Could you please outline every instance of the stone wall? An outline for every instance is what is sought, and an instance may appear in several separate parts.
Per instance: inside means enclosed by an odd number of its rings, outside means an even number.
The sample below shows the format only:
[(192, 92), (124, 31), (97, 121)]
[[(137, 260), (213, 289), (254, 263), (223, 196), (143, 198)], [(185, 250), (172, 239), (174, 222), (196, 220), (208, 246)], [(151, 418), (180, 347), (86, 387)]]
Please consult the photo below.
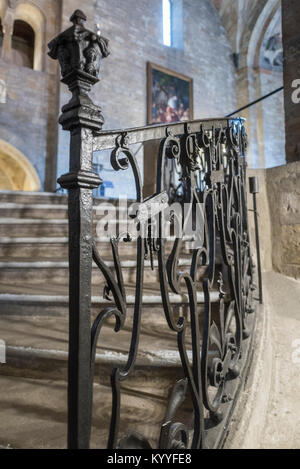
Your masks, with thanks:
[[(300, 278), (300, 162), (296, 162), (268, 169), (259, 169), (261, 170), (248, 169), (247, 177), (257, 176), (259, 180), (260, 193), (257, 196), (257, 203), (259, 215), (259, 227), (262, 270), (267, 271), (273, 270), (282, 274), (298, 279)], [(249, 225), (250, 229), (251, 243), (255, 261), (256, 263), (255, 236), (254, 225), (252, 195), (248, 193)]]
[(295, 162), (282, 166), (266, 170), (266, 175), (267, 193), (271, 218), (272, 234), (272, 260), (274, 270), (294, 278), (300, 278), (300, 162)]

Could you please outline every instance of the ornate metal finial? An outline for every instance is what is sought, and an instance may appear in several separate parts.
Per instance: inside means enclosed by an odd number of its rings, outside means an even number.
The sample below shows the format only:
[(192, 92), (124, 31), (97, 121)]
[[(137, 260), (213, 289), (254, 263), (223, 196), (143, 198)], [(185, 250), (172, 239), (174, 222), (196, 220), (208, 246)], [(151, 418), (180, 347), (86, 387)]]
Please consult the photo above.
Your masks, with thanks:
[[(94, 105), (88, 94), (92, 86), (99, 81), (100, 67), (101, 59), (107, 57), (110, 53), (108, 49), (108, 40), (100, 34), (89, 30), (85, 28), (86, 16), (81, 10), (76, 10), (72, 15), (70, 19), (73, 24), (70, 28), (63, 32), (49, 43), (49, 56), (54, 59), (58, 60), (61, 68), (62, 82), (67, 84), (73, 95), (71, 100), (67, 105), (63, 107), (63, 115), (60, 120), (61, 123), (66, 130), (70, 128), (78, 123), (78, 119), (74, 121), (74, 110), (77, 110), (77, 115), (80, 115), (80, 123), (87, 127), (100, 130), (104, 120), (99, 107)], [(87, 114), (89, 112), (91, 116), (82, 116), (83, 113)], [(72, 116), (69, 114), (72, 109)]]
[(109, 54), (108, 45), (109, 41), (102, 36), (86, 29), (84, 24), (87, 19), (86, 15), (80, 10), (76, 10), (72, 15), (70, 20), (73, 24), (73, 26), (61, 34), (49, 43), (49, 56), (54, 59), (58, 59), (60, 64), (63, 79), (69, 74), (75, 71), (82, 71), (92, 76), (98, 80), (99, 76), (101, 58), (106, 58)]

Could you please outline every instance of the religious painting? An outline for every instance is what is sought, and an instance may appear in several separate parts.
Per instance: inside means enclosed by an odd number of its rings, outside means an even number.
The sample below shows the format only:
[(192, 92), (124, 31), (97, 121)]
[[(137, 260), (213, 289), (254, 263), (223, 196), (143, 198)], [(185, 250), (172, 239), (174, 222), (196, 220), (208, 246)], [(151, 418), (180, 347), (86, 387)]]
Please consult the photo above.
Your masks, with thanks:
[(193, 119), (193, 80), (186, 76), (169, 70), (151, 63), (148, 63), (148, 124), (158, 124), (180, 122), (185, 122)]
[(283, 53), (282, 30), (282, 20), (281, 9), (278, 9), (271, 22), (264, 36), (260, 54), (260, 68), (265, 70), (283, 72)]

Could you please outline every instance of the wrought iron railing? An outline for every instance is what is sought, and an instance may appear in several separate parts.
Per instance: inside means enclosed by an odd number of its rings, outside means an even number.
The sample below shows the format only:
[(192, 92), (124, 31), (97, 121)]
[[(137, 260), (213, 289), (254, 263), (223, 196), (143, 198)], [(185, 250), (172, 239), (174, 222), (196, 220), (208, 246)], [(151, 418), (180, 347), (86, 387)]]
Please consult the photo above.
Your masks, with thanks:
[[(115, 341), (118, 342), (118, 331), (125, 327), (127, 310), (127, 287), (123, 280), (123, 268), (119, 256), (119, 244), (136, 242), (136, 271), (133, 321), (126, 365), (114, 368), (111, 377), (112, 406), (107, 439), (107, 448), (150, 448), (153, 443), (140, 433), (133, 431), (124, 435), (120, 418), (122, 386), (132, 375), (138, 355), (141, 320), (144, 313), (143, 298), (143, 284), (144, 268), (147, 256), (153, 268), (158, 268), (161, 304), (167, 323), (177, 340), (183, 377), (174, 382), (164, 419), (157, 430), (157, 446), (162, 449), (220, 447), (224, 440), (232, 412), (247, 369), (252, 330), (255, 319), (253, 296), (254, 286), (247, 214), (246, 181), (246, 155), (247, 139), (242, 120), (223, 118), (153, 126), (119, 131), (101, 131), (103, 120), (100, 109), (87, 94), (98, 80), (100, 58), (108, 56), (108, 40), (85, 29), (83, 12), (77, 11), (70, 17), (74, 25), (51, 42), (49, 56), (60, 61), (63, 83), (68, 85), (72, 95), (71, 101), (63, 107), (60, 122), (64, 129), (70, 131), (70, 172), (59, 179), (62, 188), (68, 189), (69, 211), (70, 324), (69, 343), (68, 445), (72, 448), (88, 448), (90, 444), (96, 348), (105, 321), (113, 319), (115, 324)], [(128, 231), (110, 239), (115, 269), (106, 264), (104, 253), (98, 251), (93, 234), (93, 190), (101, 184), (100, 176), (92, 171), (93, 152), (110, 150), (112, 168), (121, 173), (132, 168), (136, 190), (136, 203), (133, 215), (136, 230), (135, 237)], [(131, 145), (160, 140), (156, 174), (156, 193), (144, 200), (142, 178)], [(104, 297), (110, 302), (91, 323), (91, 278), (93, 260), (106, 282)], [(177, 416), (186, 399), (190, 401), (192, 419), (181, 421)], [(191, 241), (187, 266), (181, 265), (179, 259), (182, 246), (186, 239)], [(176, 169), (176, 179), (167, 177), (170, 162)], [(174, 308), (174, 295), (181, 300), (184, 308)], [(166, 235), (165, 226), (171, 229)], [(192, 339), (187, 341), (186, 334)]]

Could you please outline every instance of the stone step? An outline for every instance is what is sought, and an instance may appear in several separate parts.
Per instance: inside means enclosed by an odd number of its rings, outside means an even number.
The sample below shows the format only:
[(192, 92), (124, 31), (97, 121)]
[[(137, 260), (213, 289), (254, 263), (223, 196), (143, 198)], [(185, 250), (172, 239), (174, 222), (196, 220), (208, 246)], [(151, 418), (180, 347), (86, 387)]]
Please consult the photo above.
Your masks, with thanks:
[(32, 219), (10, 218), (0, 218), (0, 237), (64, 237), (68, 236), (68, 221), (65, 219), (44, 219), (46, 220), (38, 219)]
[[(60, 315), (65, 316), (68, 310), (69, 298), (67, 295), (49, 295), (27, 294), (12, 294), (2, 293), (0, 296), (0, 305), (2, 314), (27, 315), (46, 315), (50, 316), (55, 315)], [(143, 294), (143, 307), (163, 311), (161, 296), (158, 290), (156, 294)], [(92, 296), (92, 312), (95, 314), (105, 307), (114, 305), (114, 303), (105, 299), (101, 296)], [(180, 294), (170, 293), (169, 298), (170, 304), (177, 308), (186, 306), (189, 302), (187, 294)], [(135, 301), (135, 296), (132, 294), (127, 294), (126, 301), (128, 308), (133, 308)], [(219, 293), (213, 290), (210, 294), (211, 303), (219, 302)], [(204, 292), (197, 292), (197, 301), (199, 305), (204, 304)]]
[[(19, 261), (0, 261), (0, 283), (14, 284), (17, 283), (25, 285), (33, 282), (37, 284), (49, 283), (54, 285), (59, 284), (67, 285), (69, 282), (69, 265), (68, 261), (54, 260), (44, 261), (33, 261), (29, 262), (17, 260)], [(135, 258), (131, 259), (121, 259), (121, 264), (124, 282), (129, 283), (135, 283), (137, 262)], [(150, 260), (144, 260), (145, 269), (144, 274), (144, 279), (145, 283), (154, 283), (159, 281), (158, 261), (154, 259), (152, 271)], [(97, 266), (93, 262), (93, 270), (92, 281), (94, 285), (103, 284), (103, 277)], [(191, 258), (181, 258), (178, 263), (179, 267), (185, 268), (185, 270), (189, 270), (192, 260)], [(114, 269), (114, 264), (112, 260), (108, 259), (104, 259), (109, 268)]]
[[(0, 237), (27, 237), (31, 238), (38, 237), (68, 237), (68, 220), (64, 218), (50, 219), (8, 218), (0, 218)], [(103, 224), (97, 228), (97, 223), (100, 221), (95, 218), (94, 221), (94, 236), (97, 237), (97, 230), (100, 230), (103, 237), (105, 233)], [(112, 234), (114, 237), (118, 232), (119, 221), (115, 221), (113, 225), (111, 225), (114, 230)], [(126, 230), (122, 230), (123, 233)]]
[(67, 219), (67, 205), (63, 204), (28, 204), (6, 203), (0, 202), (0, 218), (13, 218), (46, 219)]
[[(68, 237), (12, 237), (0, 237), (0, 260), (29, 259), (33, 259), (37, 260), (58, 258), (59, 259), (68, 259)], [(128, 243), (119, 243), (119, 250), (120, 256), (134, 256), (137, 251), (137, 246), (135, 241)], [(106, 252), (111, 252), (111, 248), (110, 243), (107, 237), (102, 237), (94, 239), (100, 253)], [(165, 245), (166, 254), (170, 252), (174, 244), (174, 238), (171, 237), (166, 240)], [(182, 249), (181, 253), (189, 253), (190, 249), (192, 245), (191, 241), (185, 240)]]
[[(0, 219), (0, 237), (27, 237), (31, 238), (38, 237), (68, 237), (68, 220), (65, 218), (52, 218), (46, 219), (36, 218), (11, 218), (5, 217)], [(129, 219), (122, 221), (111, 219), (110, 222), (110, 229), (114, 231), (110, 235), (116, 236), (120, 233), (131, 232), (135, 229), (136, 225), (133, 221)], [(98, 237), (102, 237), (107, 233), (108, 227), (107, 223), (105, 221), (101, 221), (101, 217), (99, 214), (99, 218), (94, 217), (94, 235)]]
[[(0, 237), (68, 237), (68, 220), (65, 218), (51, 218), (47, 219), (29, 218), (0, 218)], [(98, 219), (95, 216), (94, 221), (94, 234), (96, 237)], [(118, 231), (119, 221), (112, 221), (112, 228), (116, 227), (114, 231)], [(104, 236), (105, 226), (103, 224), (98, 228)], [(122, 232), (126, 230), (122, 230)]]
[[(68, 195), (60, 193), (38, 192), (12, 191), (0, 190), (0, 203), (28, 204), (43, 204), (50, 205), (48, 204), (61, 205), (59, 204), (67, 205), (68, 201)], [(116, 204), (118, 203), (118, 199), (111, 199), (98, 197), (94, 199), (94, 204), (98, 205), (97, 204), (105, 202)]]
[[(6, 364), (1, 365), (0, 371), (1, 377), (0, 397), (2, 405), (2, 413), (0, 421), (0, 444), (5, 447), (19, 448), (62, 447), (66, 446), (67, 374), (68, 340), (68, 321), (63, 318), (4, 316), (0, 316), (0, 330), (6, 345)], [(183, 378), (183, 374), (177, 344), (177, 333), (171, 333), (165, 321), (160, 321), (160, 334), (143, 332), (143, 317), (139, 348), (135, 369), (129, 378), (122, 383), (122, 400), (120, 430), (122, 436), (131, 431), (139, 431), (149, 439), (153, 446), (164, 418), (170, 394), (177, 380)], [(113, 323), (104, 325), (97, 345), (95, 371), (92, 442), (91, 447), (105, 448), (111, 412), (111, 398), (110, 377), (113, 367), (124, 367), (128, 359), (131, 335), (131, 323), (126, 321), (124, 329), (115, 334)], [(188, 401), (180, 409), (178, 415), (181, 421), (188, 421), (191, 413)], [(187, 337), (187, 347), (191, 348)], [(147, 428), (143, 427), (146, 418)], [(154, 340), (157, 347), (153, 348)]]
[(3, 203), (33, 204), (67, 204), (67, 196), (59, 193), (36, 192), (14, 191), (10, 191), (0, 190), (0, 202)]
[[(68, 206), (65, 204), (38, 204), (40, 203), (32, 204), (26, 203), (20, 204), (14, 203), (2, 202), (0, 197), (0, 218), (19, 219), (17, 218), (28, 219), (42, 219), (40, 220), (49, 219), (67, 219), (68, 215)], [(103, 200), (98, 202), (93, 208), (93, 215), (95, 219), (99, 219), (109, 211), (113, 211), (113, 215), (118, 217), (118, 213), (124, 214), (128, 208), (124, 206), (116, 206), (107, 201)]]
[[(68, 319), (64, 317), (13, 315), (1, 315), (0, 322), (1, 337), (6, 346), (6, 363), (1, 369), (1, 374), (11, 374), (13, 370), (9, 372), (7, 368), (22, 368), (22, 370), (17, 370), (16, 374), (21, 375), (25, 369), (35, 371), (30, 377), (51, 377), (55, 379), (66, 379), (68, 343)], [(177, 345), (176, 333), (172, 332), (168, 326), (163, 314), (155, 317), (156, 327), (153, 327), (153, 321), (149, 322), (149, 317), (142, 317), (142, 322), (139, 349), (137, 360), (137, 366), (141, 368), (150, 367), (158, 368), (162, 366), (166, 368), (180, 367), (181, 363)], [(124, 326), (119, 333), (114, 333), (114, 321), (110, 320), (103, 326), (101, 334), (98, 340), (96, 356), (96, 362), (99, 366), (99, 373), (104, 377), (104, 368), (124, 367), (127, 362), (131, 339), (132, 323), (132, 317), (128, 316)], [(23, 361), (24, 367), (16, 366)], [(154, 337), (157, 346), (153, 348)], [(190, 344), (188, 337), (186, 345)]]
[[(0, 447), (4, 449), (67, 449), (67, 382), (63, 380), (28, 378), (20, 376), (3, 376), (1, 378), (0, 397), (1, 401), (0, 438)], [(159, 436), (161, 425), (164, 420), (169, 398), (173, 387), (180, 373), (177, 369), (163, 370), (159, 375), (151, 369), (140, 370), (122, 384), (121, 418), (119, 432), (119, 439), (135, 431), (143, 435), (150, 443), (153, 448), (157, 448), (157, 440)], [(111, 411), (111, 390), (110, 385), (103, 385), (99, 380), (95, 379), (94, 387), (93, 416), (90, 448), (97, 450), (106, 449), (109, 430)], [(179, 421), (190, 423), (192, 412), (188, 404), (183, 404), (176, 415)]]

